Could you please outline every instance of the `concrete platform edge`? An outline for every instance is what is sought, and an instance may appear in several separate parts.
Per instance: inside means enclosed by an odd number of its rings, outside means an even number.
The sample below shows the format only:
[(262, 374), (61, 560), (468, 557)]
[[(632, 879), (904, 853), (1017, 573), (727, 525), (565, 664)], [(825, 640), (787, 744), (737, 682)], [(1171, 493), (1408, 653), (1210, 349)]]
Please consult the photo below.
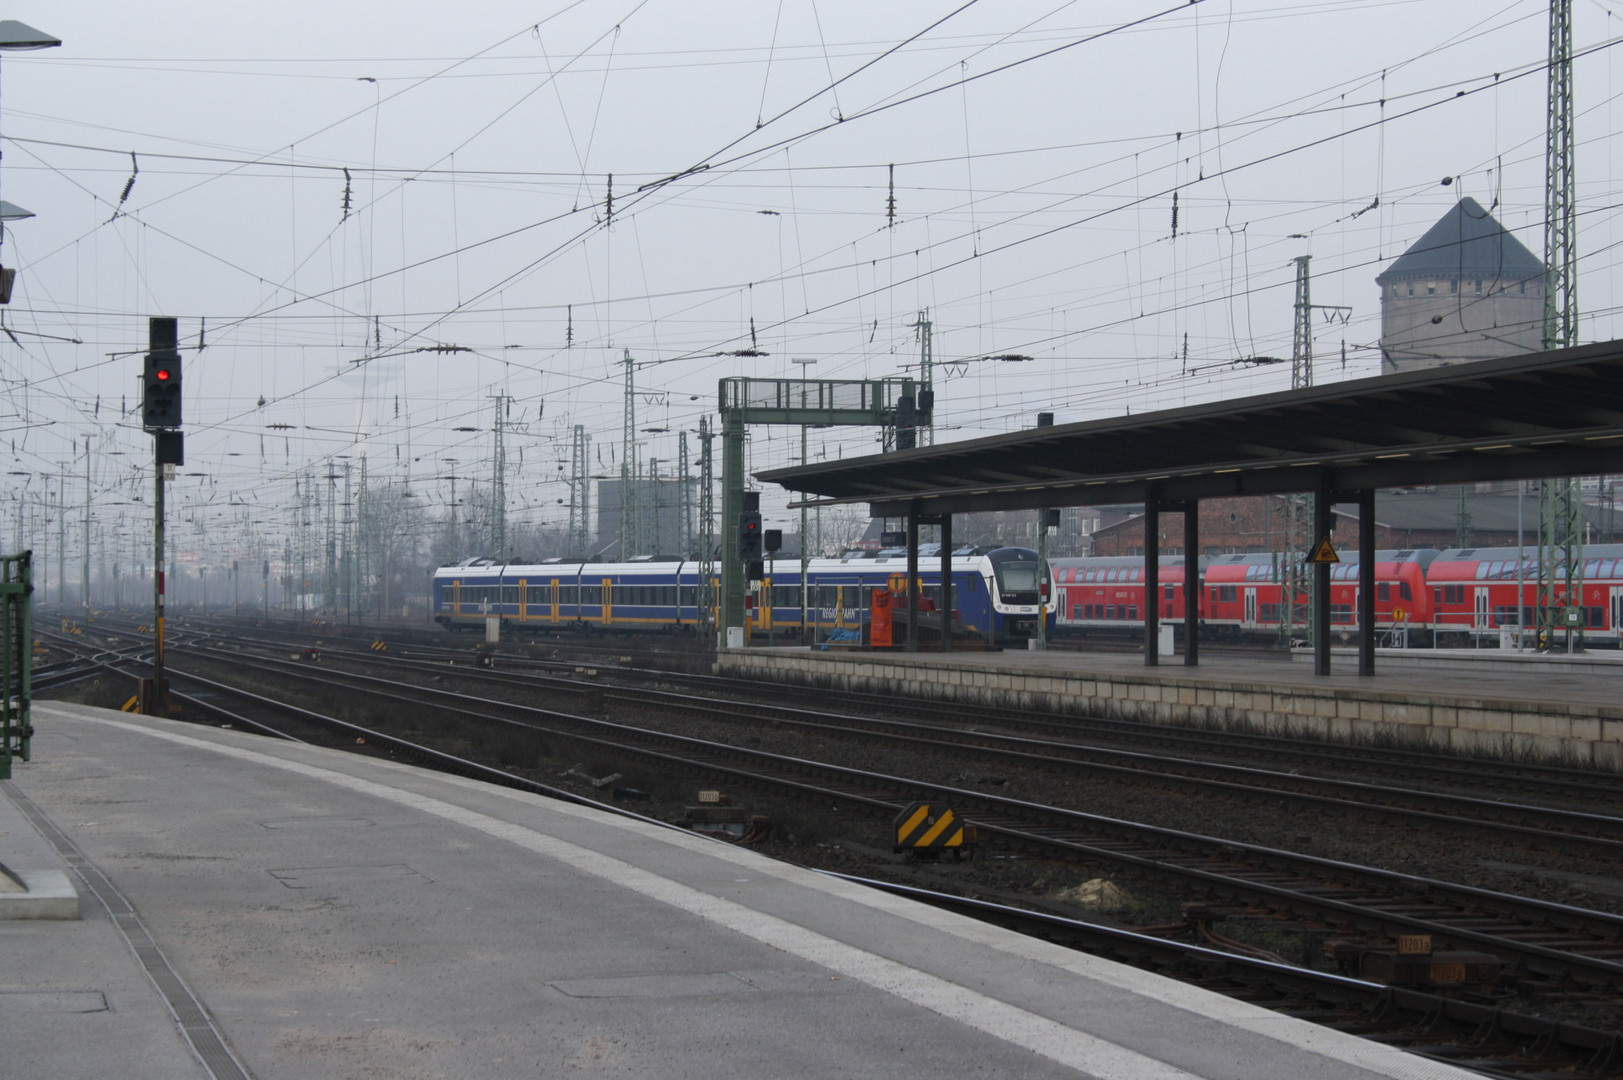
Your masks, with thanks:
[[(1479, 689), (1485, 680), (1469, 671), (1453, 673), (1463, 690), (1452, 695), (1441, 689), (1447, 681), (1436, 672), (1408, 670), (1371, 682), (1350, 674), (1318, 681), (1288, 661), (1226, 673), (1216, 663), (1191, 670), (1171, 664), (1145, 669), (1133, 656), (1065, 653), (963, 654), (833, 654), (804, 649), (762, 648), (719, 652), (716, 674), (795, 684), (989, 706), (1228, 730), (1441, 748), (1468, 754), (1532, 758), (1623, 773), (1623, 707), (1608, 703), (1497, 696)], [(1598, 678), (1612, 679), (1615, 667)]]

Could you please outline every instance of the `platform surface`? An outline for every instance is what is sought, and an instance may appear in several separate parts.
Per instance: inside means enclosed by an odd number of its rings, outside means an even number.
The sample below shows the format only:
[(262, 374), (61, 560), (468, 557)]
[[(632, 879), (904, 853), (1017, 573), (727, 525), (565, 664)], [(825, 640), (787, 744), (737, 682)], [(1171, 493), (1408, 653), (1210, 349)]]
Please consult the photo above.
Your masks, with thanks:
[(589, 808), (304, 745), (69, 705), (36, 703), (34, 758), (0, 786), (0, 861), (19, 869), (68, 869), (81, 892), (81, 922), (0, 922), (0, 1076), (134, 1080), (250, 1076), (270, 1080), (485, 1078), (808, 1078), (1092, 1077), (1113, 1080), (1460, 1080), (1473, 1074), (764, 858), (752, 852)]
[(1355, 651), (1335, 649), (1329, 676), (1315, 675), (1311, 654), (1259, 650), (1254, 653), (1203, 648), (1194, 667), (1185, 665), (1183, 653), (1160, 657), (1157, 666), (1145, 666), (1142, 650), (1051, 648), (1045, 651), (1019, 650), (942, 652), (933, 649), (910, 653), (899, 650), (824, 651), (816, 647), (779, 645), (763, 650), (827, 661), (870, 659), (894, 663), (1075, 675), (1143, 676), (1161, 682), (1362, 690), (1462, 700), (1523, 701), (1616, 708), (1623, 700), (1623, 651), (1599, 648), (1578, 656), (1491, 649), (1379, 649), (1373, 676), (1359, 675)]

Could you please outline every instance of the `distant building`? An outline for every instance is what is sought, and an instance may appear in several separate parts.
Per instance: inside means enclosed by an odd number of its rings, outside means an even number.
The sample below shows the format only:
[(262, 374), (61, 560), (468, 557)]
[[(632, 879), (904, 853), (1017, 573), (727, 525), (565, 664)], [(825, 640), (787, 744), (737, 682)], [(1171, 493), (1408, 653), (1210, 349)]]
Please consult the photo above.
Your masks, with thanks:
[(1542, 346), (1544, 264), (1473, 199), (1463, 198), (1376, 279), (1381, 291), (1383, 373), (1395, 373), (1539, 351)]
[[(1521, 498), (1515, 493), (1480, 493), (1452, 487), (1438, 490), (1382, 491), (1376, 506), (1376, 547), (1382, 549), (1471, 546), (1493, 547), (1536, 546), (1539, 514), (1536, 494)], [(1283, 550), (1306, 550), (1311, 544), (1300, 521), (1292, 531), (1285, 496), (1213, 498), (1201, 502), (1199, 528), (1202, 554), (1256, 553)], [(1145, 548), (1142, 507), (1132, 517), (1094, 533), (1095, 555), (1141, 556)], [(1608, 501), (1583, 506), (1586, 535), (1597, 542), (1612, 542), (1618, 525), (1615, 506)], [(1332, 517), (1332, 542), (1339, 550), (1356, 552), (1361, 530), (1355, 505), (1338, 505)], [(1160, 514), (1160, 551), (1164, 554), (1183, 554), (1183, 515), (1177, 511)]]

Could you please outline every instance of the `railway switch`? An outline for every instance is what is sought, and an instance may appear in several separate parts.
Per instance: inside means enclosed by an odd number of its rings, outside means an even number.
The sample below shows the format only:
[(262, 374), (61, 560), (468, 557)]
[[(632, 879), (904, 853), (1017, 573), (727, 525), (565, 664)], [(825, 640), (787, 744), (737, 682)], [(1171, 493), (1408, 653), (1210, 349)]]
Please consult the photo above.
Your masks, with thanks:
[(1361, 978), (1391, 986), (1437, 986), (1480, 987), (1491, 986), (1498, 981), (1501, 968), (1500, 958), (1492, 954), (1472, 951), (1432, 951), (1429, 935), (1402, 935), (1395, 947), (1374, 947), (1343, 940), (1326, 941), (1323, 947), (1325, 954), (1340, 963), (1344, 970)]

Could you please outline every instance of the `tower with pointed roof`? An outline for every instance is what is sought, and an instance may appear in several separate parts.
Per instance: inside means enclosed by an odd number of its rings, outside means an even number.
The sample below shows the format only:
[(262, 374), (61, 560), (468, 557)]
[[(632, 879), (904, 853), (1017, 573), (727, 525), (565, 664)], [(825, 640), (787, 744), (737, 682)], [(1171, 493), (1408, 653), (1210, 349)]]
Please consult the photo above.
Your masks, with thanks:
[(1383, 372), (1390, 373), (1455, 364), (1538, 351), (1541, 339), (1545, 266), (1536, 256), (1470, 197), (1463, 198), (1376, 279), (1381, 291)]

